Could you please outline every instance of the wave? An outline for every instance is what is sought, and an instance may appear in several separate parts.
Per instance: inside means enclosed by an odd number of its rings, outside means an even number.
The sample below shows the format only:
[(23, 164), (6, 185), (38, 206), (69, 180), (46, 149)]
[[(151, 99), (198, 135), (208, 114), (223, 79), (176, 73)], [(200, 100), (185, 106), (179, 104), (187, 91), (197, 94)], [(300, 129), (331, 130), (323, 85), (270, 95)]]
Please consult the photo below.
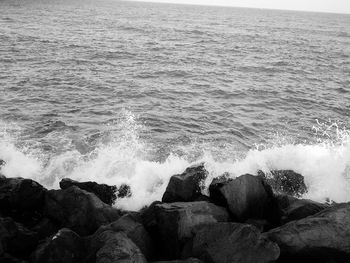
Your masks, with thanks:
[[(237, 148), (231, 146), (216, 148), (211, 144), (206, 145), (193, 143), (186, 146), (180, 146), (169, 153), (163, 158), (154, 157), (154, 146), (141, 139), (139, 135), (145, 127), (137, 121), (136, 117), (128, 111), (124, 111), (121, 117), (103, 128), (107, 131), (87, 140), (76, 141), (65, 138), (57, 141), (71, 144), (58, 152), (48, 152), (43, 150), (34, 143), (23, 142), (21, 138), (22, 128), (15, 124), (0, 122), (0, 158), (7, 163), (0, 170), (6, 176), (31, 178), (50, 188), (58, 188), (58, 183), (62, 178), (67, 177), (80, 181), (85, 181), (89, 180), (114, 185), (129, 184), (133, 196), (118, 200), (116, 206), (122, 208), (130, 210), (137, 210), (156, 200), (160, 200), (171, 176), (182, 172), (189, 166), (197, 163), (204, 162), (209, 175), (205, 182), (208, 187), (213, 178), (228, 172), (231, 178), (247, 173), (256, 174), (258, 170), (268, 171), (278, 169), (290, 169), (303, 175), (309, 191), (302, 197), (318, 201), (330, 200), (336, 202), (345, 202), (350, 201), (350, 143), (348, 130), (339, 128), (336, 124), (328, 125), (317, 122), (313, 129), (318, 139), (311, 144), (303, 143), (298, 144), (291, 142), (288, 138), (278, 135), (274, 139), (263, 145), (257, 145), (253, 148), (245, 152), (238, 152)], [(85, 143), (92, 148), (88, 151), (80, 151), (81, 146)], [(64, 132), (62, 136), (68, 135)]]

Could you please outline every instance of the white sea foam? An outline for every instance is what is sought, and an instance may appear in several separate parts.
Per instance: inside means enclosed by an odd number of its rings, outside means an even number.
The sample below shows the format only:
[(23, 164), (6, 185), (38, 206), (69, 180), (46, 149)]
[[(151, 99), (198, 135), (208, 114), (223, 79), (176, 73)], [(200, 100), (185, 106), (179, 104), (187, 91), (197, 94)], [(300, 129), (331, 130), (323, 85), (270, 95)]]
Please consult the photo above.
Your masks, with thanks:
[[(309, 192), (303, 197), (319, 201), (332, 200), (336, 202), (345, 202), (350, 201), (350, 149), (349, 134), (347, 130), (341, 130), (335, 126), (325, 129), (319, 123), (315, 129), (318, 134), (323, 131), (320, 137), (327, 137), (312, 145), (305, 144), (279, 143), (274, 143), (268, 147), (249, 150), (241, 159), (223, 161), (222, 156), (216, 156), (206, 147), (195, 161), (185, 155), (182, 156), (171, 154), (162, 162), (153, 161), (147, 153), (150, 146), (141, 140), (138, 135), (143, 125), (139, 125), (132, 114), (125, 112), (123, 120), (109, 126), (108, 136), (104, 137), (93, 151), (85, 155), (76, 150), (66, 151), (50, 157), (48, 161), (43, 159), (43, 154), (25, 147), (17, 145), (14, 129), (4, 124), (0, 140), (0, 158), (7, 163), (1, 170), (3, 174), (9, 177), (22, 177), (33, 178), (49, 188), (58, 188), (58, 183), (62, 177), (67, 177), (81, 181), (89, 180), (118, 186), (125, 183), (131, 186), (132, 197), (118, 200), (117, 206), (125, 209), (136, 210), (156, 200), (160, 200), (164, 192), (170, 177), (174, 174), (181, 173), (187, 167), (195, 163), (204, 162), (210, 175), (206, 181), (207, 187), (213, 178), (227, 172), (233, 177), (246, 173), (256, 174), (257, 170), (291, 169), (303, 175)], [(324, 135), (324, 131), (329, 133), (333, 129), (334, 138), (329, 135)], [(226, 152), (226, 156), (231, 155)]]

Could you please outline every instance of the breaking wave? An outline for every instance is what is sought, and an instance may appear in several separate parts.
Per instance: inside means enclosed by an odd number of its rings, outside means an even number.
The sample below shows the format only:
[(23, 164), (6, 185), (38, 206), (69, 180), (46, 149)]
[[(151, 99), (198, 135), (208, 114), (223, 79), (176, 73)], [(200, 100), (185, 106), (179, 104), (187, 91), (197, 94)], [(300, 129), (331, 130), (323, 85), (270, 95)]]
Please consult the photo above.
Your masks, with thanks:
[(268, 171), (278, 169), (290, 169), (303, 175), (309, 191), (302, 197), (318, 201), (330, 200), (336, 202), (345, 202), (350, 201), (350, 134), (347, 129), (338, 127), (336, 123), (316, 123), (313, 128), (316, 140), (312, 143), (295, 143), (287, 137), (279, 135), (263, 145), (258, 145), (245, 152), (231, 146), (216, 148), (215, 143), (201, 144), (180, 145), (162, 157), (156, 156), (157, 151), (155, 147), (139, 136), (146, 127), (138, 122), (137, 118), (128, 111), (124, 111), (117, 121), (108, 124), (101, 133), (79, 141), (74, 140), (65, 132), (60, 131), (51, 135), (50, 138), (56, 138), (55, 143), (66, 146), (56, 151), (46, 149), (41, 142), (25, 139), (25, 131), (17, 124), (0, 122), (0, 158), (7, 163), (0, 170), (6, 176), (31, 178), (50, 188), (58, 188), (58, 183), (62, 178), (67, 177), (80, 181), (92, 181), (114, 185), (129, 184), (133, 196), (118, 200), (116, 206), (131, 210), (136, 210), (156, 200), (160, 200), (171, 176), (184, 171), (186, 167), (203, 161), (210, 174), (205, 183), (208, 187), (212, 178), (228, 172), (232, 178), (247, 173), (256, 174), (258, 170)]

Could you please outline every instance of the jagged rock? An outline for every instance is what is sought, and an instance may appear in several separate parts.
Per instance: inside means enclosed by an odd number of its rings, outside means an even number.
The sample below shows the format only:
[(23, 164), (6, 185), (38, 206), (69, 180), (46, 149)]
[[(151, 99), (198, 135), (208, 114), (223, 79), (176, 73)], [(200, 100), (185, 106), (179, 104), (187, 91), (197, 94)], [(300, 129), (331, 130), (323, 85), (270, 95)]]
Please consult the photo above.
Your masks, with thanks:
[(189, 259), (179, 260), (166, 261), (162, 261), (152, 262), (155, 263), (203, 263), (202, 261), (196, 258), (187, 258)]
[(63, 190), (51, 190), (47, 192), (45, 200), (45, 206), (48, 217), (58, 223), (63, 227), (71, 228), (74, 231), (81, 235), (87, 235), (93, 233), (101, 225), (110, 223), (116, 220), (120, 217), (118, 210), (108, 205), (103, 202), (93, 194), (74, 186), (68, 188)]
[(121, 184), (117, 190), (117, 198), (131, 197), (130, 196), (132, 195), (131, 191), (130, 186), (125, 184)]
[(254, 227), (246, 224), (228, 223), (214, 223), (197, 227), (194, 231), (194, 236), (192, 242), (192, 256), (197, 257), (207, 263), (265, 263), (274, 262), (279, 256), (279, 247), (273, 242), (262, 236), (258, 230)]
[(89, 253), (88, 257), (86, 262), (107, 263), (119, 262), (128, 263), (147, 263), (146, 259), (140, 250), (127, 236), (124, 232), (116, 232), (112, 230), (106, 230), (104, 231), (97, 231), (92, 237), (88, 251)]
[(120, 231), (125, 233), (129, 239), (131, 239), (140, 250), (147, 259), (152, 258), (154, 251), (154, 247), (153, 242), (148, 233), (144, 227), (133, 215), (127, 214), (118, 219), (118, 220), (107, 225), (102, 226), (96, 231), (94, 235), (97, 235), (107, 230), (111, 230), (115, 232), (120, 232)]
[(350, 262), (350, 203), (335, 205), (316, 214), (297, 221), (292, 221), (278, 228), (267, 231), (264, 235), (278, 244), (281, 250), (282, 262), (326, 262), (332, 260), (336, 260), (336, 262)]
[(276, 197), (281, 213), (281, 220), (282, 224), (292, 221), (301, 219), (315, 214), (329, 207), (331, 205), (319, 203), (311, 200), (304, 199), (300, 199), (285, 195), (277, 195)]
[[(202, 201), (200, 202), (183, 202), (167, 204), (156, 204), (154, 207), (154, 213), (157, 229), (158, 236), (156, 238), (160, 243), (158, 244), (162, 260), (169, 260), (178, 258), (184, 245), (188, 239), (192, 237), (192, 230), (198, 225), (218, 222), (229, 221), (229, 215), (225, 208), (219, 207), (211, 203)], [(155, 222), (151, 220), (148, 222)]]
[(10, 178), (0, 177), (0, 200), (1, 214), (4, 216), (9, 216), (22, 223), (28, 226), (35, 224), (42, 216), (42, 210), (44, 203), (45, 192), (47, 191), (45, 188), (36, 182), (30, 179), (18, 178)]
[(273, 194), (270, 186), (266, 184), (262, 177), (246, 174), (234, 179), (227, 180), (224, 178), (214, 179), (209, 188), (210, 193), (210, 197), (217, 205), (227, 206), (229, 210), (237, 221), (243, 222), (248, 219), (254, 218), (257, 219), (267, 219), (273, 223), (278, 222), (278, 216), (276, 213), (277, 209)]
[(0, 218), (0, 256), (4, 254), (4, 253), (8, 253), (14, 256), (24, 259), (28, 257), (31, 252), (36, 246), (38, 242), (38, 237), (36, 233), (31, 231), (27, 229), (23, 226), (21, 224), (17, 223), (10, 218)]
[(95, 182), (79, 182), (72, 180), (68, 178), (65, 178), (61, 180), (59, 184), (61, 189), (66, 189), (73, 185), (79, 187), (79, 188), (84, 190), (95, 194), (102, 201), (107, 204), (112, 205), (115, 201), (117, 197), (116, 194), (117, 190), (117, 186), (111, 186), (104, 184), (99, 184)]
[(54, 235), (48, 239), (36, 249), (32, 256), (32, 263), (75, 263), (84, 262), (83, 259), (86, 253), (83, 240), (79, 235), (72, 231), (65, 228), (60, 230)]
[(11, 255), (6, 253), (2, 255), (0, 255), (0, 262), (5, 263), (27, 263), (27, 261), (25, 261), (25, 260), (14, 257)]
[(295, 172), (291, 170), (272, 170), (268, 175), (261, 171), (258, 171), (258, 175), (263, 176), (271, 186), (275, 192), (281, 194), (285, 194), (296, 197), (300, 197), (307, 192), (307, 188), (304, 181), (304, 177), (302, 175)]
[(178, 202), (188, 202), (195, 201), (202, 196), (201, 191), (203, 187), (202, 183), (209, 173), (204, 169), (204, 164), (201, 165), (189, 167), (181, 174), (177, 175), (173, 175), (170, 179), (169, 183), (163, 196), (162, 201), (167, 203)]
[(59, 227), (53, 221), (48, 218), (44, 217), (46, 218), (41, 219), (35, 226), (31, 228), (31, 231), (37, 232), (39, 240), (50, 236), (56, 233), (59, 229)]

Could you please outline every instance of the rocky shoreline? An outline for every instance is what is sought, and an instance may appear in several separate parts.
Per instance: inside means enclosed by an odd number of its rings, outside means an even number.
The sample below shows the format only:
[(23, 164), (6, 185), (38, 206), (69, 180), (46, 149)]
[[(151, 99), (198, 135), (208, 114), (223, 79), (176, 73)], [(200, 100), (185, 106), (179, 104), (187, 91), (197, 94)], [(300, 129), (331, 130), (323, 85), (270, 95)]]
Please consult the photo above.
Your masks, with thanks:
[(78, 182), (65, 178), (60, 183), (60, 190), (48, 190), (38, 183), (30, 179), (18, 178), (10, 178), (0, 175), (0, 262), (67, 263), (100, 262), (98, 263), (127, 262), (141, 263), (146, 262), (226, 263), (233, 262), (245, 263), (290, 262), (350, 262), (350, 203), (338, 204), (319, 203), (299, 198), (307, 191), (303, 176), (292, 171), (272, 171), (269, 176), (260, 171), (255, 175), (245, 174), (232, 180), (224, 175), (213, 180), (209, 188), (209, 195), (202, 195), (203, 181), (208, 175), (203, 164), (187, 168), (182, 174), (172, 176), (161, 201), (157, 201), (137, 212), (123, 211), (112, 206), (118, 199), (132, 194), (129, 186), (123, 185), (118, 188), (93, 182)]

